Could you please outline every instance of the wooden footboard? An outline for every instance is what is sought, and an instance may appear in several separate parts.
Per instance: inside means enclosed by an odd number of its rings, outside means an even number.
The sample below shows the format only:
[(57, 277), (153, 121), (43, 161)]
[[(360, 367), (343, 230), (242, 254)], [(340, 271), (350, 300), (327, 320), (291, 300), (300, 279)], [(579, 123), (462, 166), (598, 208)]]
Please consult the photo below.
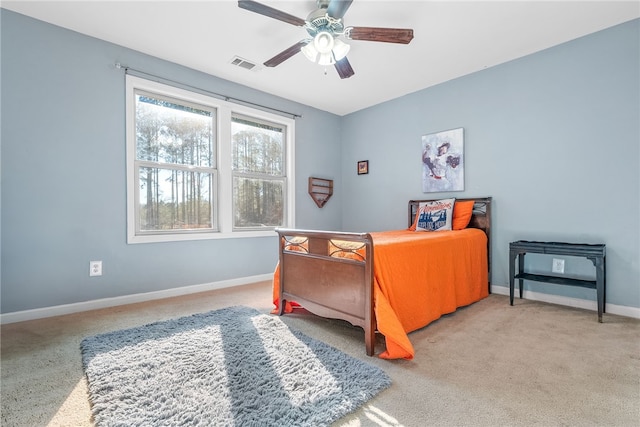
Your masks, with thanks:
[(279, 260), (280, 277), (279, 310), (282, 315), (286, 301), (295, 301), (311, 312), (320, 316), (345, 320), (364, 329), (367, 355), (374, 355), (375, 320), (373, 305), (373, 244), (371, 236), (367, 233), (349, 233), (288, 229), (277, 229), (280, 241)]

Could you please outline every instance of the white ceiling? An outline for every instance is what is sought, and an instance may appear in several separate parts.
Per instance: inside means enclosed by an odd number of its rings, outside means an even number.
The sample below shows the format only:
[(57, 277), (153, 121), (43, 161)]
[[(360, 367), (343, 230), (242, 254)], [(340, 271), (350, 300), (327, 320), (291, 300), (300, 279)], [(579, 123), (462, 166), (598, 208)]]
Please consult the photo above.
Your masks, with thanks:
[[(4, 1), (0, 4), (4, 8), (198, 70), (272, 94), (340, 115), (346, 114), (474, 72), (640, 17), (640, 1), (517, 1), (403, 1), (355, 0), (345, 16), (345, 26), (360, 26), (410, 28), (414, 29), (414, 40), (408, 45), (363, 41), (349, 41), (351, 48), (348, 58), (356, 74), (349, 79), (340, 79), (333, 67), (325, 68), (310, 62), (300, 53), (274, 68), (261, 67), (258, 71), (242, 69), (229, 63), (235, 55), (259, 64), (306, 37), (305, 29), (239, 8), (236, 1), (56, 1)], [(284, 1), (260, 0), (265, 4), (304, 19), (316, 6), (315, 0)]]

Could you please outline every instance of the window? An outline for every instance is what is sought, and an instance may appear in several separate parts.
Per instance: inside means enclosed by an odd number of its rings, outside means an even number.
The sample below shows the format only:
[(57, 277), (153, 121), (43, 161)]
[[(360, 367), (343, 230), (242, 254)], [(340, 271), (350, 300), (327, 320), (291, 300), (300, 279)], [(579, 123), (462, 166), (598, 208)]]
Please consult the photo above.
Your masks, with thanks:
[(278, 226), (284, 224), (284, 199), (285, 189), (284, 158), (285, 130), (282, 126), (261, 122), (243, 116), (233, 115), (232, 120), (232, 154), (234, 221), (233, 225), (234, 229), (243, 229)]
[(137, 196), (139, 208), (136, 217), (136, 234), (171, 232), (175, 230), (215, 230), (213, 196), (215, 185), (215, 127), (216, 113), (215, 109), (136, 90), (134, 95), (135, 111), (135, 172), (138, 179)]
[(274, 227), (293, 225), (293, 120), (227, 102), (208, 96), (127, 75), (127, 188), (128, 242), (133, 243), (272, 235)]

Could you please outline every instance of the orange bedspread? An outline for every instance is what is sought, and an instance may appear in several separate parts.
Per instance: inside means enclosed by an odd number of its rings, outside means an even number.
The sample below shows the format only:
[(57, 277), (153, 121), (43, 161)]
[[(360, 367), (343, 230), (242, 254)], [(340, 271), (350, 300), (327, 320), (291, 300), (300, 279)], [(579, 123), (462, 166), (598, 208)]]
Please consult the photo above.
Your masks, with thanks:
[[(370, 233), (374, 243), (374, 307), (378, 331), (385, 336), (386, 350), (380, 354), (380, 358), (395, 359), (399, 358), (412, 359), (415, 352), (407, 334), (429, 324), (443, 315), (482, 299), (488, 295), (487, 238), (482, 230), (468, 228), (463, 230), (434, 232), (417, 232), (404, 230)], [(279, 269), (275, 270), (273, 291), (274, 303), (277, 304), (279, 283)]]

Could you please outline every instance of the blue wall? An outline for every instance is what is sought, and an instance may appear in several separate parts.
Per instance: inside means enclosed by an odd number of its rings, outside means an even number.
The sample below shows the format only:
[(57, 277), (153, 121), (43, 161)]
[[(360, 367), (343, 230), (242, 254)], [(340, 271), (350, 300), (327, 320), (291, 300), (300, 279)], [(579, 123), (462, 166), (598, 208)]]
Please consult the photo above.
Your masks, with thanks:
[[(466, 190), (450, 196), (494, 196), (494, 285), (507, 285), (508, 242), (517, 239), (599, 242), (607, 243), (608, 303), (640, 308), (640, 152), (639, 21), (633, 21), (530, 56), (476, 73), (343, 117), (323, 112), (1, 9), (2, 217), (1, 313), (5, 313), (266, 274), (273, 270), (277, 256), (276, 237), (133, 245), (126, 245), (124, 75), (112, 65), (116, 62), (208, 90), (304, 115), (296, 121), (296, 213), (297, 227), (370, 231), (405, 227), (407, 199), (446, 195), (421, 193), (420, 135), (460, 127), (465, 129)], [(323, 209), (318, 209), (306, 193), (309, 175), (335, 179), (335, 195)], [(530, 290), (594, 299), (592, 291), (529, 283)], [(103, 259), (104, 277), (88, 278), (88, 260)], [(569, 258), (566, 271), (585, 275), (588, 267)], [(370, 174), (356, 176), (356, 161), (369, 159)], [(547, 269), (547, 260), (531, 260), (531, 268)]]
[[(2, 251), (1, 312), (5, 313), (214, 282), (265, 274), (273, 271), (277, 260), (277, 238), (273, 237), (232, 239), (171, 243), (126, 245), (125, 124), (124, 72), (113, 67), (116, 62), (207, 90), (303, 115), (296, 122), (296, 209), (298, 226), (339, 229), (341, 225), (341, 167), (336, 161), (340, 156), (340, 117), (266, 94), (5, 10), (1, 8), (2, 167)], [(337, 191), (325, 207), (319, 210), (307, 193), (308, 175), (334, 179)], [(90, 278), (88, 272), (89, 260), (103, 260), (104, 276)]]
[[(488, 69), (357, 112), (343, 118), (343, 186), (349, 197), (343, 200), (343, 228), (356, 231), (406, 227), (406, 200), (431, 196), (493, 196), (493, 284), (504, 286), (508, 285), (508, 243), (515, 240), (530, 240), (605, 243), (607, 247), (607, 303), (640, 308), (640, 57), (640, 20), (635, 20), (505, 64)], [(461, 127), (465, 133), (465, 192), (424, 194), (421, 189), (421, 135)], [(595, 300), (595, 291), (532, 282), (524, 289)], [(578, 258), (566, 260), (565, 272), (587, 277), (593, 276), (593, 264)], [(532, 271), (550, 271), (552, 260), (531, 255), (526, 267)], [(355, 161), (370, 159), (369, 175), (356, 176)]]

